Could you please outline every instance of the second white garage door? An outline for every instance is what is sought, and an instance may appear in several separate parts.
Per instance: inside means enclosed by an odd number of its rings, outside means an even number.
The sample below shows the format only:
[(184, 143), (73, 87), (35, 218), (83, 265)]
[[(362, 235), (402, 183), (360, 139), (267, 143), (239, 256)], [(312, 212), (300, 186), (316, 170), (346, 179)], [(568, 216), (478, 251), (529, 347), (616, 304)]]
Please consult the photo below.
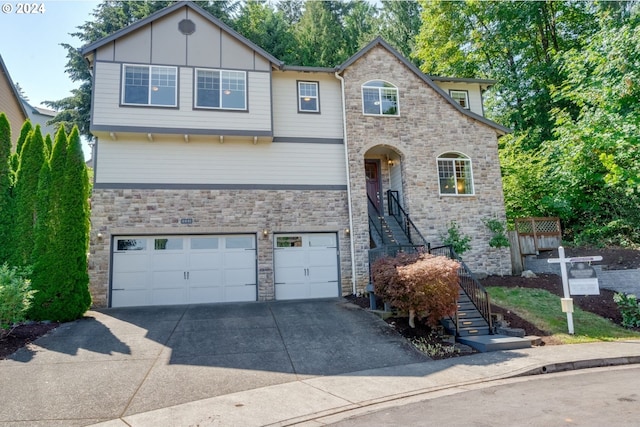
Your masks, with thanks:
[(114, 238), (111, 307), (161, 305), (222, 302), (254, 301), (257, 299), (256, 272), (256, 243), (254, 235), (205, 235), (201, 236), (123, 236)]
[(275, 294), (277, 300), (318, 298), (339, 297), (340, 293), (338, 275), (338, 264), (337, 237), (335, 233), (311, 233), (307, 234), (278, 234), (274, 236)]

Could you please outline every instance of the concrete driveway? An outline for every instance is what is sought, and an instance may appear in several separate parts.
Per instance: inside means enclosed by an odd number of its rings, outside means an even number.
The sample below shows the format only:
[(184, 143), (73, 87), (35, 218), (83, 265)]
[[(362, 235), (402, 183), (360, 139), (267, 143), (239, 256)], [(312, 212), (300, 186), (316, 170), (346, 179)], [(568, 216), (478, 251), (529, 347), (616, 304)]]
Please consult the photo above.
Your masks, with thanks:
[(86, 318), (62, 325), (27, 348), (0, 362), (0, 402), (0, 425), (80, 426), (206, 398), (318, 376), (323, 376), (428, 361), (427, 357), (417, 351), (376, 316), (340, 299), (327, 300), (195, 305), (108, 309), (88, 312)]

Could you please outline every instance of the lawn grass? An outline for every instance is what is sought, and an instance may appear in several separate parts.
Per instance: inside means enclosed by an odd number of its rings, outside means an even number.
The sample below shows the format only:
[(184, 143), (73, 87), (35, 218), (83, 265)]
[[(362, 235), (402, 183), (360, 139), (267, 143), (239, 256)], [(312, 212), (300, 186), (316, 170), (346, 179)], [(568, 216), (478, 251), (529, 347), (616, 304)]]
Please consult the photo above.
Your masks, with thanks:
[(563, 344), (580, 343), (600, 341), (612, 341), (631, 338), (636, 339), (640, 338), (640, 334), (617, 325), (608, 320), (589, 312), (584, 311), (574, 306), (573, 319), (575, 335), (568, 334), (567, 318), (566, 313), (562, 312), (560, 298), (552, 293), (541, 289), (496, 287), (487, 287), (492, 303), (505, 309), (532, 323), (540, 329), (551, 332), (553, 339)]

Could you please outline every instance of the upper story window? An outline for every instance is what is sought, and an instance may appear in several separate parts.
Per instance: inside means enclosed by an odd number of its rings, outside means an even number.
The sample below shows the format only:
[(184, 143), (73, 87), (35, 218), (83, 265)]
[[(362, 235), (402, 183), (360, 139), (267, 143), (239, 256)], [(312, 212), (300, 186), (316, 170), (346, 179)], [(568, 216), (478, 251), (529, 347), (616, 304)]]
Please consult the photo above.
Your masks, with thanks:
[(319, 112), (319, 96), (318, 94), (319, 82), (298, 81), (298, 112)]
[(399, 116), (398, 93), (398, 88), (387, 82), (379, 80), (366, 82), (362, 87), (363, 114), (370, 115), (378, 115)]
[(452, 99), (457, 102), (460, 106), (466, 109), (467, 109), (471, 108), (469, 106), (468, 91), (464, 90), (450, 90), (449, 93)]
[(471, 162), (470, 158), (460, 153), (451, 152), (440, 155), (437, 159), (440, 195), (473, 195), (474, 191)]
[(123, 70), (124, 80), (122, 99), (122, 103), (126, 105), (139, 105), (162, 106), (174, 107), (177, 106), (177, 67), (136, 65), (124, 65)]
[(247, 110), (246, 81), (246, 72), (242, 71), (213, 70), (203, 69), (196, 69), (196, 95), (195, 106), (201, 108), (240, 110)]

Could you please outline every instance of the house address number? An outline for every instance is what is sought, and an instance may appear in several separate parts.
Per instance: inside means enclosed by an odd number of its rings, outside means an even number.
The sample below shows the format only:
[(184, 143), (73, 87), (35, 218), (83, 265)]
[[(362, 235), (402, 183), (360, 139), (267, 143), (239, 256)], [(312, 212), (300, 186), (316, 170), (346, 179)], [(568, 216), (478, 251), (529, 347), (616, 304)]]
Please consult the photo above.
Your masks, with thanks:
[(180, 221), (181, 224), (191, 224), (193, 223), (193, 219), (191, 218), (181, 218)]

